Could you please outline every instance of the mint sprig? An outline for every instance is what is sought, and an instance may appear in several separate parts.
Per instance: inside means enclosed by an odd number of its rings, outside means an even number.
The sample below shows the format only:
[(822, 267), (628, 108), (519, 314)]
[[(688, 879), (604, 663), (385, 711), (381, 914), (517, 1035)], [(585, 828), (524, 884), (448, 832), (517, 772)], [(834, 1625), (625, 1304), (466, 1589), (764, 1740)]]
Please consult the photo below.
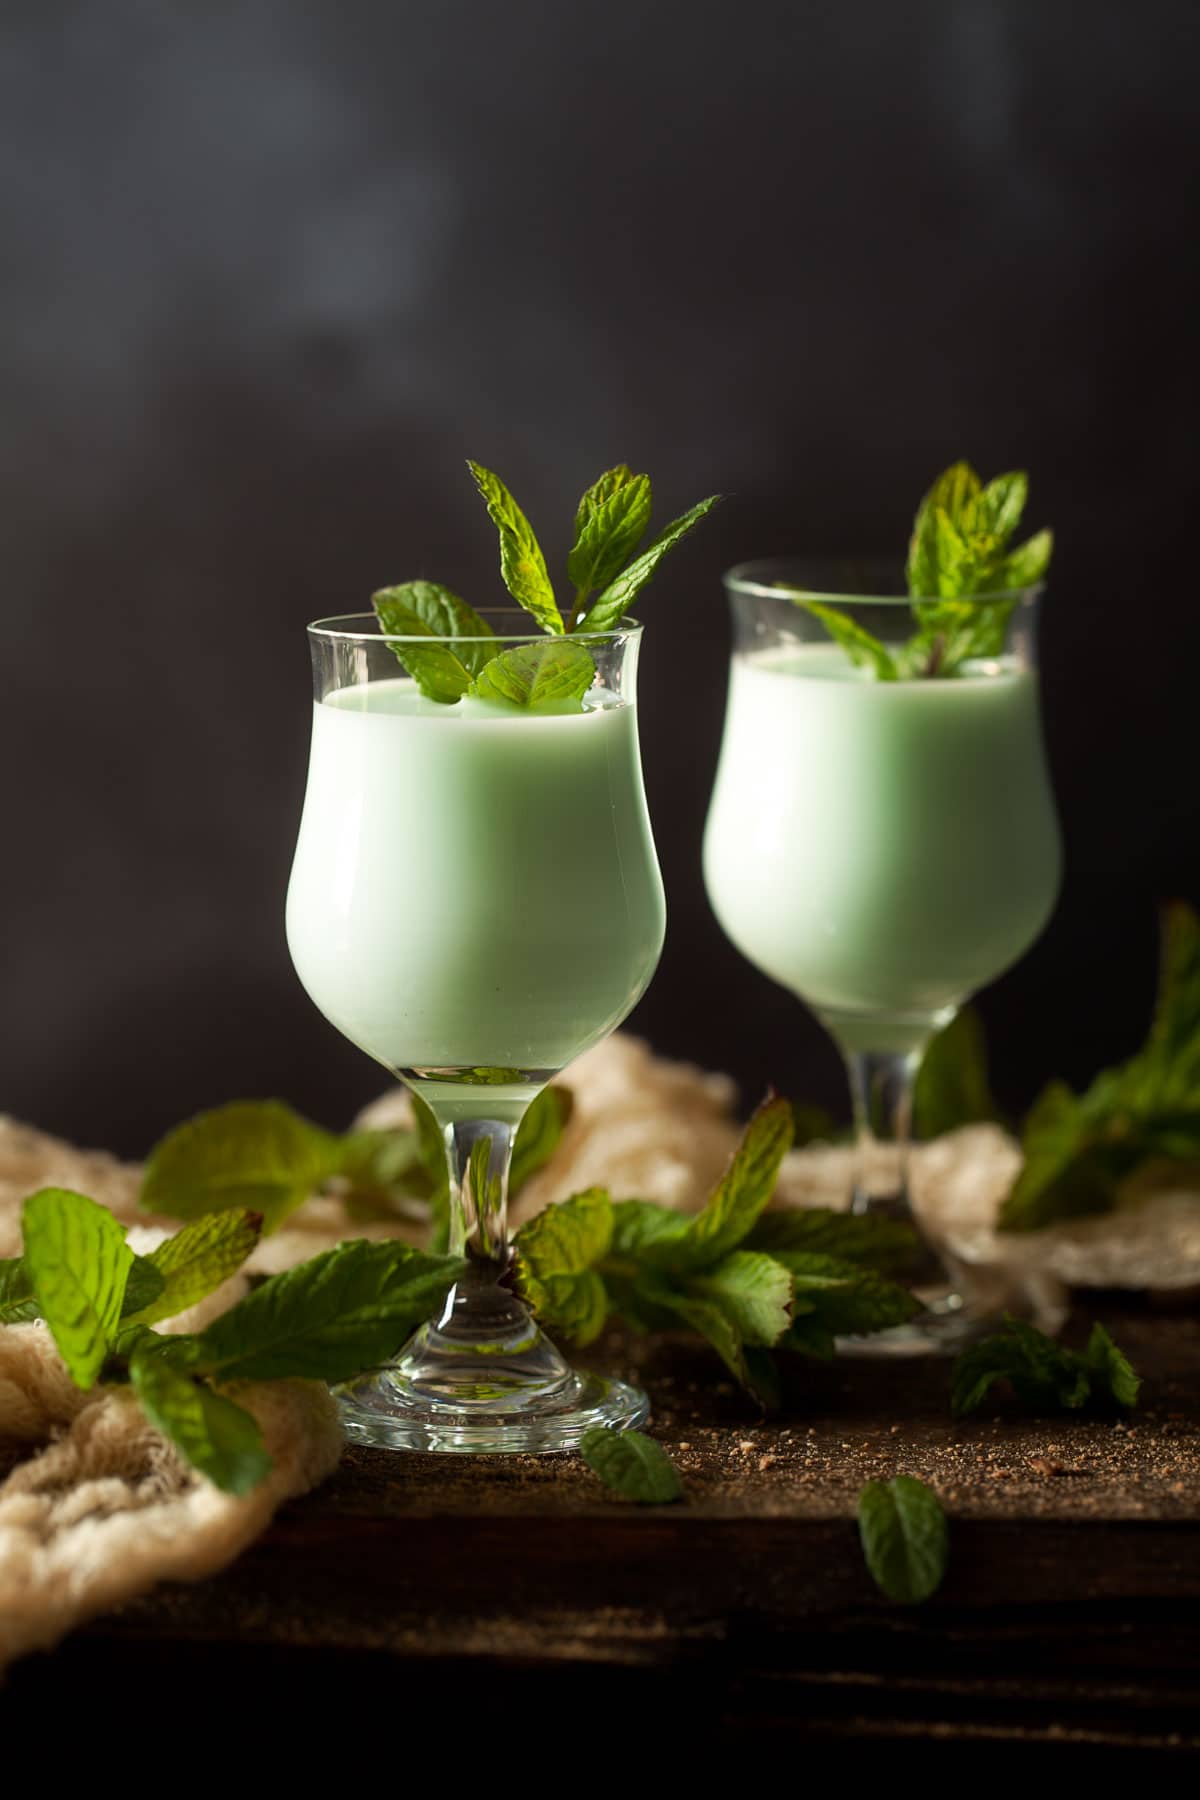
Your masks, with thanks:
[(23, 1256), (0, 1264), (0, 1325), (44, 1318), (74, 1384), (88, 1391), (99, 1381), (132, 1385), (148, 1417), (195, 1467), (226, 1492), (244, 1493), (264, 1477), (271, 1465), (255, 1418), (221, 1389), (235, 1381), (297, 1378), (339, 1382), (387, 1362), (413, 1328), (433, 1312), (465, 1268), (462, 1259), (428, 1254), (397, 1242), (350, 1241), (264, 1282), (198, 1334), (159, 1334), (151, 1323), (207, 1296), (235, 1271), (258, 1238), (259, 1220), (239, 1211), (196, 1220), (146, 1258), (135, 1258), (125, 1240), (125, 1230), (106, 1208), (70, 1190), (44, 1189), (29, 1197), (22, 1210)]
[(1127, 1181), (1152, 1172), (1156, 1162), (1200, 1162), (1200, 919), (1192, 908), (1180, 901), (1164, 909), (1158, 994), (1147, 1042), (1128, 1062), (1100, 1073), (1082, 1094), (1076, 1095), (1064, 1081), (1053, 1081), (1042, 1093), (1027, 1118), (1022, 1137), (1025, 1164), (1000, 1212), (1001, 1229), (1027, 1232), (1059, 1221), (1111, 1211)]
[(917, 630), (905, 645), (890, 649), (843, 609), (796, 592), (792, 598), (821, 623), (852, 663), (882, 681), (955, 676), (973, 661), (999, 656), (1018, 591), (1036, 585), (1046, 574), (1053, 548), (1052, 533), (1043, 530), (1016, 547), (1010, 545), (1028, 500), (1028, 477), (1022, 470), (1003, 474), (984, 484), (969, 463), (959, 461), (940, 473), (918, 508), (909, 545), (906, 580)]
[(899, 1475), (888, 1482), (873, 1481), (866, 1484), (858, 1497), (858, 1524), (865, 1561), (876, 1584), (889, 1599), (901, 1605), (917, 1605), (931, 1598), (943, 1581), (949, 1559), (949, 1533), (945, 1514), (934, 1491), (915, 1477)]
[[(622, 463), (602, 474), (582, 495), (576, 511), (573, 544), (567, 559), (567, 575), (575, 596), (565, 621), (541, 546), (529, 520), (499, 476), (472, 460), (468, 465), (500, 536), (500, 573), (508, 592), (550, 638), (612, 631), (655, 575), (663, 559), (719, 501), (712, 495), (667, 525), (646, 549), (638, 551), (649, 522), (652, 501), (651, 480)], [(372, 600), (383, 630), (391, 639), (420, 638), (420, 643), (394, 641), (389, 646), (426, 698), (451, 704), (466, 696), (521, 708), (577, 704), (595, 680), (595, 663), (584, 646), (523, 646), (495, 653), (469, 639), (491, 636), (487, 623), (461, 599), (439, 584), (414, 581), (379, 590)]]
[(955, 1362), (952, 1373), (951, 1404), (956, 1417), (976, 1412), (996, 1384), (1007, 1383), (1024, 1409), (1039, 1415), (1065, 1412), (1126, 1410), (1135, 1407), (1141, 1383), (1128, 1359), (1101, 1324), (1094, 1323), (1084, 1352), (1073, 1351), (1027, 1323), (1008, 1317), (1003, 1330), (966, 1349)]
[(593, 1340), (613, 1315), (640, 1331), (688, 1329), (705, 1338), (740, 1384), (766, 1406), (772, 1403), (779, 1385), (768, 1351), (782, 1348), (817, 1357), (832, 1354), (835, 1335), (865, 1333), (903, 1322), (921, 1310), (913, 1295), (879, 1271), (911, 1250), (913, 1234), (889, 1221), (820, 1212), (767, 1212), (782, 1159), (793, 1140), (790, 1103), (770, 1097), (752, 1117), (727, 1171), (702, 1211), (691, 1216), (645, 1200), (613, 1201), (605, 1189), (594, 1188), (546, 1209), (518, 1231), (515, 1242), (518, 1285), (544, 1324), (584, 1344)]

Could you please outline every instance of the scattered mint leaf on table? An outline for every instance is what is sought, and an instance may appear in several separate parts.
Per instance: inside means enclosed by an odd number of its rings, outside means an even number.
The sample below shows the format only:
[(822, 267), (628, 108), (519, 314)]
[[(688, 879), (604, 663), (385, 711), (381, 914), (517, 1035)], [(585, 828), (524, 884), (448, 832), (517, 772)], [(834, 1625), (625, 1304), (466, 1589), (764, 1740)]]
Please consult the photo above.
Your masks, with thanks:
[(388, 1361), (411, 1330), (431, 1316), (466, 1266), (463, 1259), (431, 1255), (394, 1241), (375, 1243), (354, 1239), (268, 1279), (191, 1340), (190, 1367), (220, 1382), (301, 1377), (337, 1383)]
[(24, 1261), (42, 1315), (75, 1384), (86, 1390), (95, 1384), (117, 1331), (127, 1280), (135, 1258), (125, 1242), (125, 1232), (110, 1211), (84, 1196), (66, 1189), (46, 1188), (25, 1200), (22, 1213)]
[(1200, 1161), (1200, 917), (1181, 901), (1164, 910), (1158, 998), (1147, 1042), (1127, 1063), (1100, 1073), (1081, 1096), (1059, 1080), (1048, 1085), (1029, 1114), (1021, 1137), (1025, 1163), (999, 1214), (1002, 1230), (1035, 1230), (1057, 1221), (1111, 1211), (1126, 1180), (1162, 1159), (1177, 1162)]
[(500, 536), (502, 580), (512, 596), (549, 634), (562, 635), (564, 626), (541, 548), (529, 522), (500, 478), (473, 460), (468, 465)]
[(915, 1605), (929, 1599), (942, 1583), (949, 1559), (949, 1537), (947, 1521), (937, 1496), (927, 1485), (913, 1477), (900, 1475), (888, 1482), (871, 1481), (861, 1491), (858, 1503), (858, 1523), (864, 1557), (875, 1583), (888, 1598), (901, 1605)]
[(971, 1346), (958, 1357), (952, 1370), (951, 1407), (957, 1417), (976, 1412), (997, 1382), (1007, 1382), (1022, 1406), (1034, 1414), (1129, 1409), (1136, 1404), (1140, 1382), (1130, 1363), (1101, 1324), (1094, 1325), (1084, 1353), (1074, 1352), (1023, 1321), (1007, 1318), (1004, 1330)]
[(272, 1467), (257, 1421), (247, 1410), (199, 1381), (164, 1355), (141, 1349), (133, 1355), (129, 1370), (132, 1386), (149, 1421), (176, 1445), (183, 1457), (223, 1491), (242, 1496), (264, 1479)]
[(608, 1426), (596, 1426), (585, 1433), (580, 1443), (580, 1451), (585, 1461), (607, 1488), (624, 1498), (643, 1504), (663, 1504), (679, 1500), (683, 1494), (682, 1483), (677, 1471), (664, 1450), (654, 1439), (636, 1430), (619, 1431)]

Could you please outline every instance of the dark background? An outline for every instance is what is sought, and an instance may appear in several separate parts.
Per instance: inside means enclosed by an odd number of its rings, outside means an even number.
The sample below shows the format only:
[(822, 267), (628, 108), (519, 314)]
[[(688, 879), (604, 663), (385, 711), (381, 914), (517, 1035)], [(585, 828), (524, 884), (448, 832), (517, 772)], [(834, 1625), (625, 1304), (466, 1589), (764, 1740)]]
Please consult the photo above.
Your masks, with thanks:
[(932, 473), (956, 456), (1034, 472), (1029, 528), (1052, 523), (1059, 541), (1043, 637), (1048, 738), (1068, 846), (1068, 878), (1055, 923), (1026, 961), (983, 997), (1001, 1090), (1017, 1106), (1052, 1072), (1079, 1079), (1133, 1046), (1149, 1005), (1157, 898), (1200, 894), (1195, 787), (1200, 596), (1194, 578), (1194, 225), (1198, 12), (1194, 4), (971, 0), (586, 6), (563, 0), (390, 0), (390, 4), (7, 0), (0, 23), (0, 246), (0, 457), (5, 681), (0, 1103), (73, 1137), (136, 1153), (186, 1113), (233, 1096), (278, 1093), (334, 1124), (385, 1083), (313, 1010), (289, 968), (281, 908), (304, 777), (309, 709), (305, 621), (362, 606), (380, 582), (435, 574), (483, 605), (500, 600), (494, 538), (462, 465), (469, 453), (506, 476), (560, 562), (578, 489), (618, 458), (652, 471), (663, 518), (717, 486), (732, 495), (656, 583), (643, 668), (643, 754), (672, 913), (661, 973), (632, 1024), (676, 1055), (842, 1106), (840, 1069), (816, 1025), (727, 945), (706, 908), (697, 856), (722, 715), (727, 634), (720, 570), (755, 553), (902, 548), (912, 507)]

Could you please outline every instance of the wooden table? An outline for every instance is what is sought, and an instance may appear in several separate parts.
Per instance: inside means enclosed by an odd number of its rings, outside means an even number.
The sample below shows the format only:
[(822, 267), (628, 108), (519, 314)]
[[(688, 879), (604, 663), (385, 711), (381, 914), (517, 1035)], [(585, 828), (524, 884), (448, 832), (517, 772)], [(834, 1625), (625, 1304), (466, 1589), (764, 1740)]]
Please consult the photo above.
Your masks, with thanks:
[[(907, 1753), (952, 1750), (995, 1772), (1006, 1760), (1090, 1749), (1106, 1759), (1131, 1746), (1176, 1758), (1200, 1743), (1200, 1319), (1098, 1307), (1146, 1379), (1143, 1408), (1126, 1423), (1026, 1422), (1001, 1401), (971, 1423), (950, 1420), (944, 1363), (791, 1363), (785, 1415), (767, 1424), (755, 1418), (706, 1354), (681, 1341), (609, 1340), (598, 1359), (642, 1378), (654, 1396), (656, 1430), (685, 1473), (686, 1503), (652, 1510), (611, 1500), (576, 1458), (454, 1459), (348, 1449), (339, 1472), (321, 1491), (287, 1508), (266, 1536), (226, 1574), (199, 1587), (167, 1587), (13, 1672), (6, 1700), (19, 1706), (62, 1688), (134, 1692), (146, 1707), (184, 1691), (278, 1693), (296, 1718), (340, 1716), (408, 1732), (416, 1722), (468, 1743), (563, 1739), (580, 1753), (648, 1730), (677, 1751), (854, 1737), (900, 1768)], [(951, 1518), (951, 1569), (940, 1595), (919, 1610), (893, 1607), (875, 1592), (862, 1563), (852, 1514), (863, 1481), (907, 1471), (935, 1484)]]

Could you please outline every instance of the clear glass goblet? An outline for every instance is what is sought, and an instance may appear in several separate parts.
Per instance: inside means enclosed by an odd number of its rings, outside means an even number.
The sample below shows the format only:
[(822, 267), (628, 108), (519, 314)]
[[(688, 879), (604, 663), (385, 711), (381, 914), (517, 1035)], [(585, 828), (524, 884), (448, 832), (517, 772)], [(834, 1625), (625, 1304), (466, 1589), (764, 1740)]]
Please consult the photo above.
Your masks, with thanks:
[[(611, 633), (571, 638), (593, 657), (596, 678), (583, 700), (525, 710), (466, 698), (448, 705), (423, 697), (394, 654), (430, 641), (385, 637), (373, 615), (354, 615), (309, 626), (314, 682), (313, 732), (307, 789), (287, 901), (287, 938), (299, 979), (328, 1021), (428, 1103), (444, 1135), (450, 1190), (450, 1251), (467, 1257), (468, 1269), (436, 1317), (418, 1330), (391, 1365), (340, 1390), (346, 1432), (357, 1441), (418, 1450), (526, 1452), (568, 1450), (594, 1424), (635, 1425), (649, 1412), (644, 1394), (621, 1382), (574, 1371), (512, 1290), (506, 1212), (512, 1144), (528, 1104), (558, 1071), (617, 1027), (642, 994), (658, 964), (666, 914), (640, 768), (635, 686), (640, 627), (627, 621)], [(455, 643), (460, 657), (548, 643), (519, 611), (483, 613), (496, 637)]]
[[(798, 599), (815, 600), (895, 651), (915, 632), (909, 597), (874, 566), (823, 568), (791, 561), (742, 564), (725, 576), (735, 635), (724, 734), (703, 849), (710, 901), (727, 935), (749, 960), (808, 1004), (838, 1043), (848, 1067), (859, 1145), (890, 1139), (899, 1146), (896, 1191), (878, 1195), (860, 1180), (852, 1206), (909, 1216), (906, 1159), (913, 1082), (924, 1047), (970, 995), (1016, 962), (1042, 931), (1057, 897), (1062, 857), (1040, 728), (1035, 629), (1040, 589), (972, 597), (968, 605), (990, 623), (988, 654), (968, 660), (952, 675), (878, 681), (854, 662)], [(912, 1325), (845, 1344), (866, 1354), (911, 1353), (956, 1347), (976, 1325), (954, 1270), (929, 1251), (913, 1282), (927, 1309)]]

